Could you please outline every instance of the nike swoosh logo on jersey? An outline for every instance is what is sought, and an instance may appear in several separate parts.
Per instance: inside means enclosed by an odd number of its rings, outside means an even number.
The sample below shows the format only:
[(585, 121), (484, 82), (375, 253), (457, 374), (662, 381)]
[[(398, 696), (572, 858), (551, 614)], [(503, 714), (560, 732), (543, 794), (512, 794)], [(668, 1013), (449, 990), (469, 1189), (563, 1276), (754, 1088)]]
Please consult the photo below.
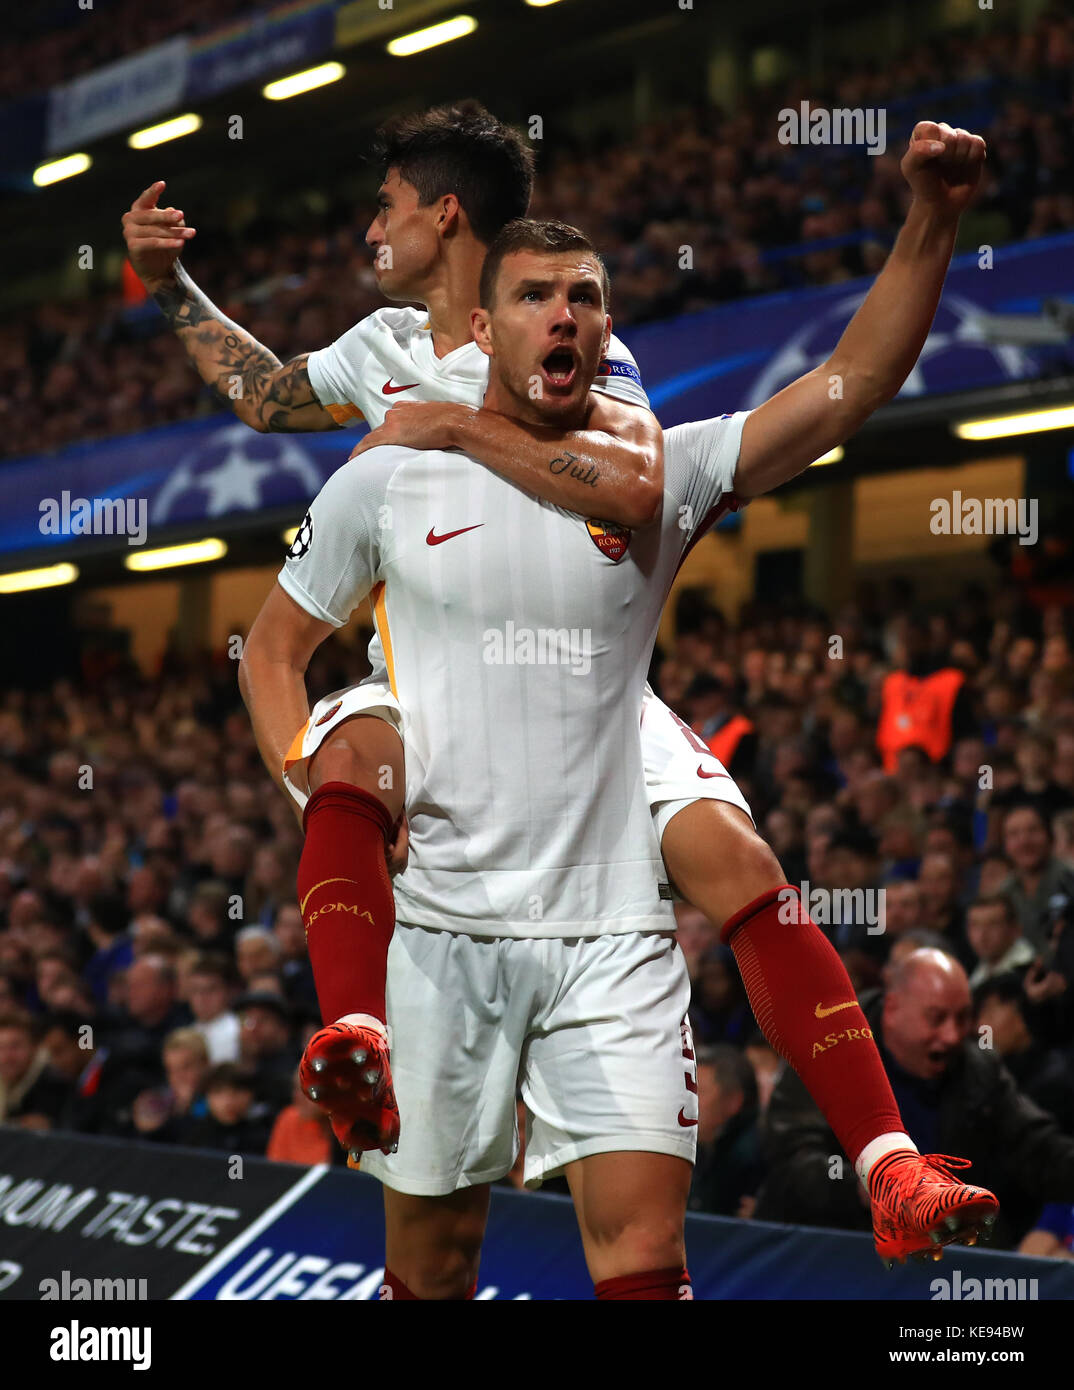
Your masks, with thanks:
[(698, 1125), (698, 1119), (686, 1119), (684, 1113), (684, 1108), (680, 1108), (678, 1116), (678, 1122), (681, 1127), (692, 1127)]
[(706, 772), (700, 764), (697, 770), (697, 774), (700, 778), (707, 779), (722, 777), (730, 778), (730, 774), (723, 772)]
[(393, 386), (391, 377), (382, 388), (383, 395), (389, 396), (415, 388), (420, 384), (416, 383), (400, 386)]
[(431, 528), (426, 538), (426, 543), (431, 546), (440, 544), (457, 536), (478, 528), (484, 525), (484, 523), (479, 523), (438, 536), (435, 534), (435, 528)]
[(822, 1019), (838, 1011), (848, 1008), (856, 1006), (858, 1000), (854, 1000), (845, 1002), (826, 1008), (819, 1003), (815, 1007), (815, 1015), (818, 1019)]

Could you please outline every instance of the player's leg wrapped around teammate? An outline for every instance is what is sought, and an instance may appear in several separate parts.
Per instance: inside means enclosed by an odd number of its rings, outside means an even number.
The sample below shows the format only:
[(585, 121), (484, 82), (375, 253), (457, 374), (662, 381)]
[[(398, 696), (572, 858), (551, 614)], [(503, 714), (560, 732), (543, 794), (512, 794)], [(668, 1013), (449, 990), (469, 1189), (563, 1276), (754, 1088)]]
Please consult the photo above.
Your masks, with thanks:
[[(712, 803), (725, 803), (751, 814), (735, 782), (702, 741), (649, 690), (643, 702), (642, 743), (647, 789), (669, 871), (680, 885), (690, 883), (689, 900), (715, 922), (724, 922), (720, 937), (734, 952), (757, 1023), (771, 1045), (795, 1070), (832, 1129), (870, 1194), (877, 1250), (885, 1260), (935, 1250), (954, 1239), (974, 1239), (999, 1207), (991, 1193), (959, 1181), (941, 1165), (921, 1156), (907, 1134), (876, 1043), (839, 955), (802, 905), (799, 890), (786, 884), (773, 855), (763, 852), (742, 896), (750, 899), (728, 916), (736, 893), (734, 865), (743, 865), (760, 840), (740, 816), (713, 813)], [(772, 886), (754, 897), (767, 878)]]
[[(336, 1138), (354, 1156), (371, 1149), (393, 1150), (399, 1139), (399, 1114), (392, 1082), (385, 1002), (387, 955), (395, 923), (394, 900), (385, 856), (395, 825), (390, 811), (377, 796), (349, 783), (336, 781), (323, 783), (307, 800), (303, 819), (306, 837), (298, 875), (299, 901), (306, 929), (307, 945), (325, 1027), (310, 1039), (300, 1065), (300, 1082), (306, 1094), (329, 1115)], [(358, 711), (368, 712), (386, 693), (360, 687), (328, 697), (316, 706), (294, 752), (308, 761), (335, 727)], [(290, 760), (287, 769), (292, 775), (299, 757)]]
[(962, 1238), (971, 1243), (994, 1223), (998, 1204), (992, 1193), (954, 1178), (949, 1168), (969, 1166), (962, 1160), (920, 1154), (903, 1128), (901, 1116), (869, 1025), (839, 955), (802, 906), (799, 889), (783, 884), (748, 904), (726, 922), (720, 935), (736, 956), (754, 1013), (768, 1041), (794, 1068), (850, 1157), (871, 1198), (875, 1245), (885, 1262), (915, 1254), (939, 1253), (943, 1245)]

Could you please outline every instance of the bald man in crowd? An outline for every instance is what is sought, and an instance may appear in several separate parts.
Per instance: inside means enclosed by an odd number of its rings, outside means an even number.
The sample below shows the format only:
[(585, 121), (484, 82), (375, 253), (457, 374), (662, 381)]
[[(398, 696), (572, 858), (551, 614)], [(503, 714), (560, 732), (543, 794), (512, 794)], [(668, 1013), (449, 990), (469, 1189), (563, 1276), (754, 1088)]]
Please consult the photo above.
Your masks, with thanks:
[[(873, 1033), (910, 1136), (922, 1151), (965, 1155), (972, 1162), (972, 1181), (995, 1190), (1002, 1206), (991, 1244), (1005, 1249), (1016, 1246), (1045, 1202), (1074, 1202), (1074, 1139), (1064, 1136), (1055, 1120), (1020, 1092), (986, 1035), (978, 1036), (965, 968), (944, 951), (926, 948), (913, 951), (894, 966), (883, 990), (862, 995), (860, 1002)], [(786, 1068), (776, 1087), (766, 1116), (764, 1140), (770, 1172), (758, 1197), (756, 1216), (762, 1219), (867, 1231), (871, 1225), (852, 1170), (844, 1162), (841, 1180), (831, 1158), (841, 1153), (832, 1132), (793, 1072)]]

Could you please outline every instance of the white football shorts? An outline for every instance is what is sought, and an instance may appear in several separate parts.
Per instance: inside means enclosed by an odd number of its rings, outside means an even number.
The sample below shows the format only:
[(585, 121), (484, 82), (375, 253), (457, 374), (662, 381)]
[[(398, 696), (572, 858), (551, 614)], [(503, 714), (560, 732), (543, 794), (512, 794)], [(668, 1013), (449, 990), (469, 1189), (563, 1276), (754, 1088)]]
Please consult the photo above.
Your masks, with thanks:
[(516, 1089), (528, 1111), (524, 1179), (530, 1189), (562, 1173), (565, 1164), (604, 1151), (650, 1151), (695, 1160), (697, 1112), (696, 1064), (688, 1018), (690, 983), (682, 953), (671, 934), (655, 932), (582, 938), (482, 938), (399, 923), (389, 948), (386, 1003), (393, 1041), (391, 1063), (402, 1133), (396, 1154), (363, 1153), (360, 1167), (397, 1191), (435, 1197), (505, 1177), (518, 1153)]

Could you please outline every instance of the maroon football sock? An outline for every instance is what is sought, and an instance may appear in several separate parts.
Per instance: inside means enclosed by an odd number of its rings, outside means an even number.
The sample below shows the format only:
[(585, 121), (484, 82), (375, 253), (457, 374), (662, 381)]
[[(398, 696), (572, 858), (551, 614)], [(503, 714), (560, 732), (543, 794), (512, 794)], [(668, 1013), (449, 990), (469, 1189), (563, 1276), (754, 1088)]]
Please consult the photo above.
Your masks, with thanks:
[(595, 1297), (601, 1301), (614, 1300), (676, 1301), (692, 1299), (693, 1295), (689, 1274), (681, 1265), (611, 1278), (595, 1283)]
[(835, 949), (809, 917), (797, 889), (784, 884), (746, 905), (724, 925), (721, 935), (736, 957), (755, 1017), (767, 1040), (794, 1068), (850, 1158), (855, 1161), (867, 1143), (881, 1135), (905, 1129), (869, 1025), (857, 1001), (851, 981)]
[(307, 945), (323, 1021), (328, 1024), (350, 1013), (366, 1013), (384, 1022), (387, 953), (395, 925), (394, 899), (386, 860), (386, 849), (393, 822), (389, 811), (377, 797), (347, 783), (331, 782), (318, 787), (307, 803), (304, 820), (306, 836), (298, 872), (299, 901), (306, 932)]
[[(386, 1268), (384, 1272), (380, 1301), (401, 1300), (423, 1301), (405, 1285), (401, 1279)], [(477, 1287), (476, 1278), (463, 1299), (458, 1301), (474, 1300)]]

